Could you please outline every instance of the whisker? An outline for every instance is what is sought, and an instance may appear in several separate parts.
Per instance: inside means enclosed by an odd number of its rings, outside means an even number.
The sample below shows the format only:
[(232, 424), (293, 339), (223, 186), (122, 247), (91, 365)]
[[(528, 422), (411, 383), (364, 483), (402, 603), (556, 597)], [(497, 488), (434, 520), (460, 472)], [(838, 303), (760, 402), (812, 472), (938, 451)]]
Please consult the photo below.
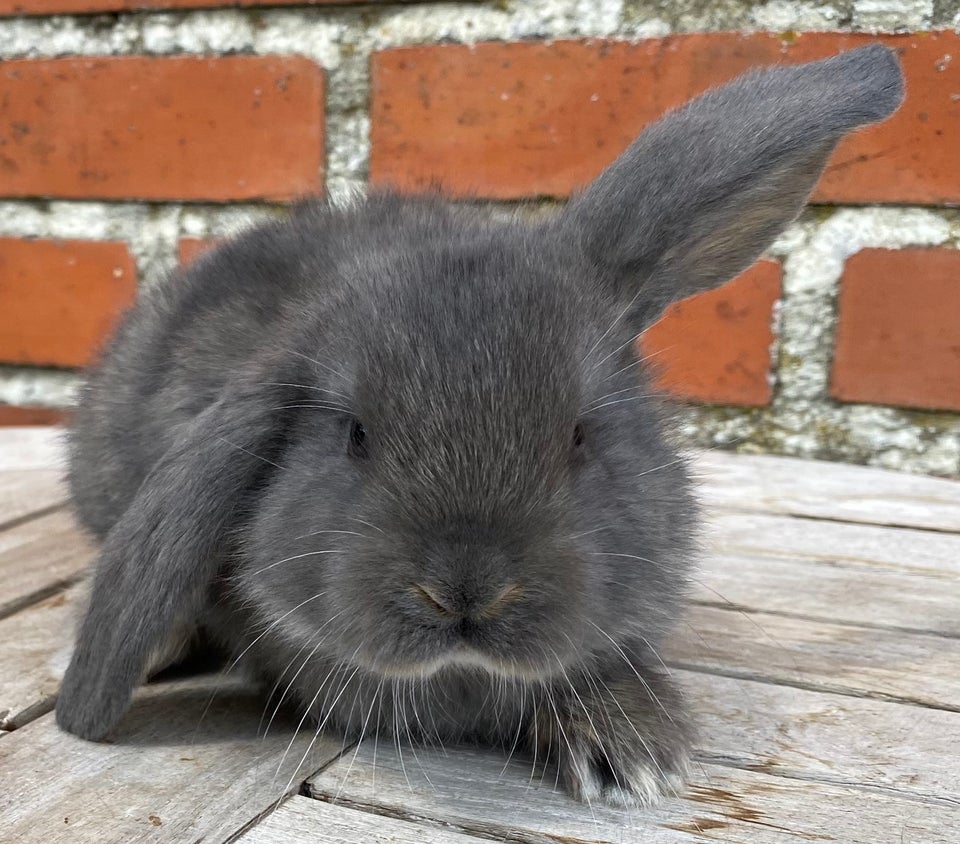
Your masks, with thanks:
[[(604, 381), (621, 374), (631, 368), (646, 362), (666, 352), (676, 348), (677, 344), (673, 344), (669, 346), (658, 350), (650, 354), (640, 357), (635, 358), (632, 362), (618, 370), (606, 376), (602, 380)], [(627, 342), (635, 342), (639, 335), (638, 335)], [(616, 352), (625, 347), (621, 346)]]
[[(339, 674), (345, 668), (346, 663), (342, 662), (338, 662), (328, 672), (322, 683), (319, 686), (312, 700), (304, 710), (303, 714), (282, 756), (275, 773), (274, 777), (278, 776), (283, 767), (286, 758), (306, 720), (317, 703), (322, 692), (327, 683), (335, 674)], [(331, 707), (317, 731), (317, 735), (332, 711)], [(288, 790), (299, 767), (299, 765), (290, 780), (284, 793)], [(316, 739), (308, 746), (308, 753), (312, 746)], [(354, 656), (359, 652), (360, 646), (356, 650)], [(359, 671), (359, 666), (355, 669)]]
[[(606, 759), (609, 768), (619, 787), (619, 782), (616, 772), (616, 767), (611, 760), (594, 721), (588, 709), (576, 689), (560, 659), (556, 652), (551, 648), (551, 650), (563, 676), (584, 713), (591, 728), (595, 736), (597, 736), (597, 742)], [(588, 797), (587, 801), (592, 813), (592, 807)], [(597, 822), (595, 816), (593, 821)]]
[(273, 410), (310, 409), (329, 410), (327, 411), (342, 413), (350, 415), (353, 412), (349, 408), (334, 404), (314, 402), (315, 403), (302, 403), (279, 406), (274, 406)]
[(263, 462), (273, 466), (279, 469), (283, 469), (284, 467), (241, 446), (228, 440), (224, 437), (218, 435), (217, 438), (226, 444)]
[(341, 372), (307, 355), (297, 351), (289, 349), (285, 349), (284, 352), (299, 357), (324, 369), (325, 369), (345, 381), (349, 379)]
[(352, 520), (368, 526), (376, 530), (382, 534), (385, 534), (385, 531), (373, 524), (369, 522), (359, 518), (355, 517), (348, 517)]
[(311, 385), (287, 382), (260, 382), (265, 386), (284, 386), (305, 389), (314, 391), (327, 393), (338, 396), (349, 401), (349, 396), (343, 393), (327, 388)]
[(298, 649), (279, 675), (277, 680), (265, 698), (265, 702), (257, 728), (257, 735), (263, 740), (266, 734), (261, 735), (261, 729), (263, 726), (263, 721), (273, 699), (283, 680), (283, 678), (306, 648), (311, 644), (309, 640)]
[[(346, 610), (342, 610), (326, 621), (317, 631), (318, 639), (316, 644), (288, 683), (285, 689), (273, 710), (264, 732), (263, 737), (265, 739), (274, 720), (287, 696), (292, 689), (294, 684), (299, 676), (316, 653), (328, 639), (332, 633), (324, 635), (320, 635), (325, 628), (346, 612)], [(327, 676), (329, 679), (330, 671)]]
[(588, 623), (595, 627), (599, 632), (609, 640), (627, 665), (633, 672), (641, 684), (650, 696), (654, 703), (659, 707), (666, 717), (671, 723), (675, 723), (673, 718), (653, 691), (645, 679), (639, 672), (618, 643), (605, 631), (593, 622), (588, 619)]
[(644, 471), (633, 477), (640, 477), (669, 467), (687, 461), (682, 456), (669, 462)]
[(367, 725), (375, 703), (376, 703), (383, 685), (384, 679), (382, 676), (376, 692), (371, 698), (370, 705), (361, 727), (360, 736), (356, 743), (354, 751), (346, 771), (341, 779), (332, 802), (336, 804), (343, 787), (347, 782), (351, 771), (365, 736)]
[[(670, 781), (646, 740), (641, 734), (633, 722), (626, 713), (615, 694), (610, 689), (601, 677), (597, 675), (597, 679), (610, 696), (611, 699), (620, 711), (628, 725), (630, 726), (640, 742), (650, 760), (656, 768), (663, 782), (668, 785), (675, 796), (679, 796), (676, 790), (670, 783)], [(662, 704), (659, 708), (663, 709)], [(655, 701), (659, 704), (659, 700)]]
[(330, 554), (343, 553), (342, 549), (333, 549), (331, 550), (321, 550), (303, 553), (282, 559), (249, 574), (244, 573), (241, 577), (245, 578), (250, 577), (254, 577), (283, 563), (289, 562), (298, 559), (314, 556)]
[(284, 793), (288, 793), (296, 777), (304, 763), (308, 757), (326, 724), (333, 712), (335, 707), (353, 679), (360, 670), (360, 666), (358, 664), (351, 675), (344, 683), (340, 691), (329, 707), (326, 715), (323, 720), (316, 729), (315, 734), (297, 765), (284, 790)]
[(615, 396), (637, 390), (643, 389), (648, 385), (636, 384), (631, 386), (614, 391), (590, 400), (583, 405), (581, 412), (587, 409), (592, 405), (601, 403)]
[(294, 541), (315, 536), (325, 534), (340, 534), (357, 536), (366, 539), (370, 539), (366, 535), (354, 531), (342, 530), (320, 530), (294, 537)]
[(581, 411), (581, 415), (585, 415), (607, 407), (623, 403), (640, 400), (648, 398), (656, 398), (660, 395), (656, 393), (650, 393), (637, 396), (628, 397), (606, 402), (596, 406), (592, 406), (585, 410)]
[(499, 776), (502, 777), (509, 766), (518, 745), (524, 722), (524, 713), (527, 688), (522, 682), (519, 686), (521, 694), (520, 701), (520, 711), (517, 717), (517, 727), (512, 744), (503, 767)]
[[(635, 304), (639, 298), (642, 291), (641, 286), (627, 304), (613, 320), (607, 328), (596, 341), (581, 361), (581, 366), (589, 358), (600, 344), (630, 310)], [(633, 338), (596, 364), (592, 369), (596, 369), (600, 365), (609, 357), (630, 343), (635, 341), (639, 334)]]

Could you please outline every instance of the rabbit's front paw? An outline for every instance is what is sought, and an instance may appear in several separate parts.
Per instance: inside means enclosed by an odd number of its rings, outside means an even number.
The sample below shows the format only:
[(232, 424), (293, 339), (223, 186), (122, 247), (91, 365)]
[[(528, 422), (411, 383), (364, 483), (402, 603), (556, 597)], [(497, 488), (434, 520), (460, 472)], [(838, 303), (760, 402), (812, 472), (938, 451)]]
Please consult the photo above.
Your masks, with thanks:
[(690, 751), (690, 732), (680, 698), (666, 678), (651, 674), (644, 680), (633, 678), (608, 679), (605, 683), (591, 683), (555, 710), (555, 724), (551, 736), (563, 783), (572, 796), (587, 803), (600, 802), (623, 807), (649, 806), (664, 797), (676, 795), (687, 773)]

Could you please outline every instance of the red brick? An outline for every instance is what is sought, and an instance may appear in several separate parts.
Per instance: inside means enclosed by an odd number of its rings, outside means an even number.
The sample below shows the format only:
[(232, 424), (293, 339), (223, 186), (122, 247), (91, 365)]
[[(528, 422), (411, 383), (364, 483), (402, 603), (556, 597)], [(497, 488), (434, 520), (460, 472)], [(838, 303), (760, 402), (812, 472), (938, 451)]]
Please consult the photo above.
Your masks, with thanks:
[(761, 406), (769, 404), (771, 397), (770, 379), (773, 309), (781, 290), (781, 265), (775, 260), (762, 260), (720, 288), (690, 297), (671, 306), (660, 320), (645, 332), (639, 343), (639, 354), (649, 358), (649, 364), (658, 374), (656, 386), (678, 398), (710, 403)]
[(121, 311), (131, 304), (135, 296), (136, 278), (134, 260), (123, 243), (109, 242), (0, 239), (0, 361), (8, 363), (48, 365), (69, 367), (85, 365), (91, 361), (98, 347), (113, 327)]
[(0, 426), (36, 426), (59, 425), (65, 424), (69, 417), (69, 410), (65, 408), (59, 408), (31, 406), (0, 405)]
[[(161, 9), (186, 9), (199, 8), (298, 5), (333, 5), (357, 2), (355, 0), (0, 0), (0, 16), (25, 14), (44, 15), (67, 13), (87, 13)], [(363, 0), (373, 4), (394, 1), (392, 0)]]
[(865, 249), (847, 260), (840, 286), (839, 311), (831, 386), (832, 396), (843, 401), (874, 403), (918, 408), (960, 410), (960, 250), (915, 248), (898, 250)]
[(323, 138), (323, 71), (311, 61), (297, 57), (152, 58), (138, 56), (97, 59), (24, 60), (3, 62), (0, 71), (0, 194), (7, 196), (50, 196), (74, 198), (222, 200), (260, 198), (287, 200), (322, 188)]
[(178, 248), (178, 262), (181, 267), (188, 265), (203, 253), (216, 246), (218, 239), (213, 238), (184, 237), (179, 239)]
[(509, 199), (533, 195), (564, 195), (590, 181), (627, 146), (645, 125), (690, 98), (755, 66), (818, 59), (877, 40), (899, 49), (907, 79), (907, 100), (899, 112), (885, 123), (863, 130), (840, 144), (814, 197), (821, 202), (893, 202), (931, 204), (960, 201), (960, 35), (947, 31), (909, 35), (870, 36), (865, 34), (811, 33), (789, 35), (721, 33), (682, 35), (639, 42), (579, 41), (410, 47), (379, 52), (373, 57), (371, 181), (418, 189), (437, 185), (452, 193)]

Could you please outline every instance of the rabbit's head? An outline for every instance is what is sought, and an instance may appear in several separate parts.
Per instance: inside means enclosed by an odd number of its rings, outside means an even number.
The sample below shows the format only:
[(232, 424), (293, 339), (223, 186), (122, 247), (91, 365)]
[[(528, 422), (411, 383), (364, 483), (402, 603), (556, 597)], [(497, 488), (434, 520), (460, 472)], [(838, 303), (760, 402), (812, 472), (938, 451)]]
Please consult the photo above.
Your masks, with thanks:
[(676, 613), (679, 587), (690, 549), (692, 512), (682, 464), (661, 435), (657, 405), (636, 361), (632, 342), (641, 325), (623, 314), (626, 303), (600, 288), (602, 273), (578, 242), (581, 226), (572, 220), (544, 228), (466, 218), (433, 203), (372, 198), (359, 213), (393, 207), (390, 244), (357, 257), (349, 271), (351, 293), (323, 313), (300, 361), (301, 411), (286, 451), (252, 524), (237, 579), (240, 593), (269, 623), (310, 597), (312, 601), (277, 624), (274, 633), (299, 641), (322, 627), (328, 634), (321, 651), (387, 673), (418, 675), (449, 664), (478, 664), (507, 674), (546, 675), (629, 632), (655, 640)]
[(332, 219), (330, 211), (304, 213), (291, 224), (304, 278), (324, 279), (301, 299), (268, 357), (235, 377), (212, 405), (198, 415), (147, 479), (129, 510), (107, 538), (91, 605), (57, 712), (63, 725), (83, 735), (102, 735), (123, 712), (148, 654), (187, 603), (199, 601), (215, 571), (200, 563), (228, 530), (243, 537), (228, 581), (270, 634), (379, 674), (418, 676), (467, 664), (514, 677), (543, 678), (633, 640), (655, 646), (676, 618), (695, 533), (694, 512), (683, 463), (665, 439), (634, 340), (672, 302), (726, 281), (749, 265), (799, 212), (842, 134), (890, 115), (903, 96), (900, 70), (891, 52), (875, 45), (822, 62), (757, 71), (691, 102), (651, 126), (561, 214), (544, 222), (500, 222), (428, 199), (373, 198), (339, 219), (339, 259), (313, 267), (309, 239)]

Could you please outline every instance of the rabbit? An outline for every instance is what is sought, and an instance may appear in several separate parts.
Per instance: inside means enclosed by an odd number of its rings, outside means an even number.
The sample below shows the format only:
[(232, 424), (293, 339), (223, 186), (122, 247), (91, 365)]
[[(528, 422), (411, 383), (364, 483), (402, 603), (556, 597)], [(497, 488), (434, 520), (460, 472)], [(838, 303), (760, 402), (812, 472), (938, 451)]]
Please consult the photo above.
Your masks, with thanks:
[(236, 657), (315, 726), (351, 740), (377, 732), (417, 742), (475, 742), (548, 760), (572, 797), (619, 806), (649, 805), (683, 781), (695, 727), (659, 653), (683, 611), (686, 581), (696, 557), (698, 516), (688, 467), (672, 440), (634, 341), (672, 302), (723, 283), (750, 265), (799, 213), (838, 141), (846, 132), (889, 116), (903, 99), (903, 77), (893, 52), (873, 44), (823, 61), (757, 70), (693, 100), (650, 126), (594, 181), (549, 219), (499, 219), (433, 195), (377, 193), (342, 210), (316, 200), (228, 241), (161, 285), (141, 292), (84, 387), (70, 437), (69, 483), (78, 520), (102, 543), (91, 594), (55, 709), (61, 729), (91, 741), (106, 738), (128, 710), (134, 688), (196, 630)]

